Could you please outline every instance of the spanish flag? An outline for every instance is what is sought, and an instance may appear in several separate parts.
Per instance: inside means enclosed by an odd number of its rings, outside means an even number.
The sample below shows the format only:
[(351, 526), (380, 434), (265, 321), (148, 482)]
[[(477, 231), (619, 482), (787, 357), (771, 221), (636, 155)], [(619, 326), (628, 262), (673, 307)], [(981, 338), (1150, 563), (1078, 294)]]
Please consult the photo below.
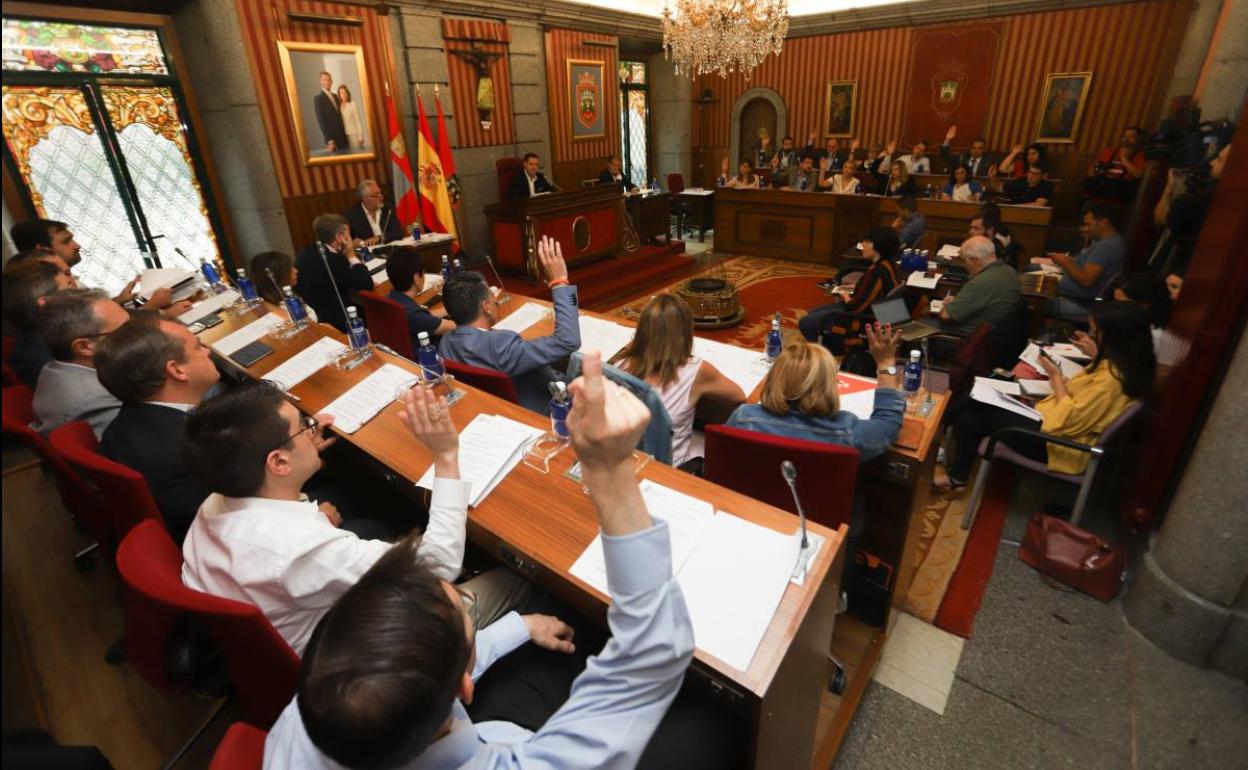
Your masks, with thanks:
[(418, 91), (417, 96), (419, 127), (417, 163), (418, 167), (418, 184), (421, 212), (425, 229), (431, 232), (441, 232), (457, 236), (450, 198), (448, 191), (447, 180), (423, 105), (423, 100)]

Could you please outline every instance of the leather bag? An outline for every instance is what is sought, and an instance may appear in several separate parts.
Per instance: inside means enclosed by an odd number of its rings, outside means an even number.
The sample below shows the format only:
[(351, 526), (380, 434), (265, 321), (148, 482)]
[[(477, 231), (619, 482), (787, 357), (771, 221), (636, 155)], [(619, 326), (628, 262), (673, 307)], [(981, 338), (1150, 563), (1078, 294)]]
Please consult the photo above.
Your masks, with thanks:
[(1057, 581), (1104, 601), (1112, 600), (1118, 591), (1125, 558), (1125, 548), (1113, 548), (1092, 533), (1061, 520), (1039, 513), (1034, 513), (1029, 523), (1019, 550), (1019, 559), (1038, 570), (1045, 578)]

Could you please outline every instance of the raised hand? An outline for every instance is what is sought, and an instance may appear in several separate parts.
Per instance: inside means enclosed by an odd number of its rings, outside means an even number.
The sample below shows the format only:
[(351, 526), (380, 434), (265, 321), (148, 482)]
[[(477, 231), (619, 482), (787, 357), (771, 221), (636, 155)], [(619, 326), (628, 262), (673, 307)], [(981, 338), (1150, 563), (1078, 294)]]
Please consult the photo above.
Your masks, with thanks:
[(1011, 147), (1011, 155), (1016, 155), (1020, 153), (1024, 150), (1024, 146), (1021, 144), (1016, 144)]
[(403, 399), (403, 410), (398, 416), (415, 438), (430, 450), (435, 460), (435, 474), (441, 478), (458, 478), (458, 457), (459, 435), (451, 419), (446, 397), (435, 395), (432, 389), (417, 385), (409, 390)]
[(554, 239), (549, 236), (543, 236), (537, 247), (538, 256), (549, 283), (556, 280), (567, 280), (568, 274), (567, 267), (563, 257), (560, 244)]
[(949, 127), (945, 135), (945, 143), (947, 144), (952, 141), (955, 137), (957, 132), (957, 127), (955, 123)]
[(851, 138), (850, 146), (850, 150), (851, 154), (856, 151), (861, 147), (861, 141), (857, 137)]
[(868, 341), (870, 352), (878, 367), (884, 368), (895, 363), (897, 347), (901, 339), (901, 329), (894, 330), (890, 325), (883, 325), (877, 324), (866, 324), (864, 331)]
[(817, 139), (818, 135), (818, 131), (812, 131), (808, 137), (807, 144), (813, 144)]
[(569, 654), (575, 652), (575, 646), (572, 642), (574, 631), (572, 627), (555, 617), (547, 615), (533, 614), (520, 616), (528, 628), (531, 640), (541, 648)]
[(148, 306), (155, 309), (162, 309), (168, 307), (172, 304), (172, 291), (167, 286), (154, 291), (147, 303)]
[(892, 155), (896, 152), (898, 145), (898, 141), (895, 139), (891, 139), (886, 146), (886, 155)]
[(136, 285), (140, 280), (141, 276), (137, 276), (128, 282), (115, 299), (119, 304), (124, 304), (134, 299), (134, 289)]

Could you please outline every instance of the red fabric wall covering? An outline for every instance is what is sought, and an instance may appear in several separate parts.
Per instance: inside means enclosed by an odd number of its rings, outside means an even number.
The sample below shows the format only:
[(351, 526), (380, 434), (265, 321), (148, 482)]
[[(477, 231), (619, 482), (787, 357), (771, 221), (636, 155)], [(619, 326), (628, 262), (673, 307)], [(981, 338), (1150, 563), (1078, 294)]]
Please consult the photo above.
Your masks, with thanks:
[[(453, 101), (457, 141), (454, 147), (472, 147), (514, 143), (515, 125), (508, 56), (510, 35), (506, 24), (481, 20), (459, 19), (442, 19), (442, 32), (446, 44), (450, 88)], [(452, 51), (458, 50), (471, 51), (474, 47), (500, 56), (489, 64), (494, 88), (495, 106), (489, 131), (482, 128), (476, 105), (477, 72), (474, 65)], [(432, 109), (432, 100), (426, 107)]]
[[(619, 151), (619, 87), (617, 38), (611, 35), (588, 33), (562, 29), (550, 29), (545, 34), (545, 42), (551, 149), (554, 162), (577, 161), (604, 158)], [(569, 59), (604, 61), (603, 106), (606, 133), (603, 139), (571, 141), (570, 89), (567, 63)], [(585, 40), (594, 40), (610, 43), (612, 47), (583, 45)]]
[[(1170, 69), (1170, 37), (1185, 18), (1189, 0), (1145, 0), (1087, 8), (985, 19), (975, 22), (1001, 20), (1004, 28), (988, 104), (984, 133), (991, 149), (1007, 150), (1014, 143), (1029, 143), (1034, 137), (1044, 79), (1049, 72), (1094, 72), (1090, 95), (1075, 145), (1050, 145), (1055, 151), (1095, 151), (1112, 144), (1125, 124), (1155, 122), (1160, 112), (1159, 96)], [(789, 110), (788, 130), (801, 145), (811, 130), (821, 130), (827, 80), (859, 80), (855, 131), (866, 144), (895, 137), (904, 143), (917, 138), (901, 136), (911, 52), (911, 27), (789, 39), (780, 57), (768, 57), (748, 81), (742, 75), (698, 77), (694, 96), (710, 88), (716, 103), (694, 108), (695, 133), (703, 150), (729, 147), (732, 109), (736, 99), (750, 87), (765, 86), (780, 92)], [(955, 144), (966, 144), (971, 137), (959, 136)], [(925, 137), (937, 144), (943, 136)]]
[[(236, 4), (244, 33), (256, 89), (282, 196), (286, 199), (353, 188), (362, 179), (371, 177), (384, 183), (389, 178), (386, 135), (385, 85), (395, 83), (385, 28), (385, 19), (369, 8), (341, 3), (300, 0), (275, 0), (265, 3), (237, 0)], [(368, 106), (373, 144), (378, 150), (377, 160), (314, 166), (305, 165), (291, 113), (277, 45), (278, 40), (354, 45), (362, 45), (371, 101)], [(363, 18), (363, 26), (293, 22), (285, 16), (288, 10), (329, 15)]]

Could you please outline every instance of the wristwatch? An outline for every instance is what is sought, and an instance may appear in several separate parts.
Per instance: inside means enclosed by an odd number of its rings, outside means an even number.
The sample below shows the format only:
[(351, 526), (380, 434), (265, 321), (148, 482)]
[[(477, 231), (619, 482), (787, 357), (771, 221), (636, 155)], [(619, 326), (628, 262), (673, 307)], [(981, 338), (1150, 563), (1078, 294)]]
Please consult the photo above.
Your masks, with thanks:
[(897, 372), (897, 368), (895, 364), (893, 364), (882, 370), (886, 373), (891, 376), (896, 376)]

